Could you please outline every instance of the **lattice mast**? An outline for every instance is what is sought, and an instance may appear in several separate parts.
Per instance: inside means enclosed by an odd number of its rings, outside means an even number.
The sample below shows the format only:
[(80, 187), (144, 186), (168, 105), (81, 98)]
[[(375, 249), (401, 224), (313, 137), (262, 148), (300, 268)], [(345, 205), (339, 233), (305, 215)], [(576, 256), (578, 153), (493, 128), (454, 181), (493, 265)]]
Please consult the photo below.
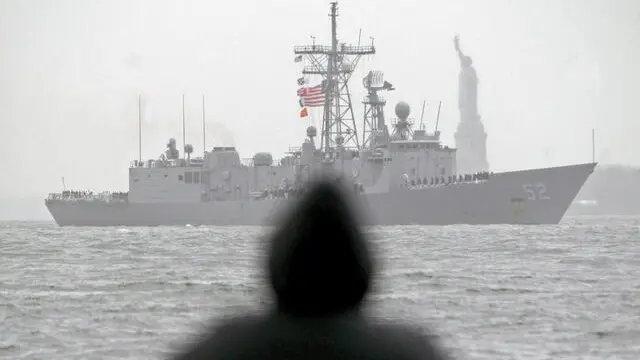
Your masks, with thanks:
[(308, 65), (303, 68), (303, 75), (320, 75), (323, 79), (325, 98), (320, 148), (325, 152), (329, 152), (341, 142), (345, 147), (354, 148), (360, 148), (357, 130), (348, 83), (354, 69), (362, 56), (375, 54), (375, 49), (373, 45), (367, 46), (352, 46), (344, 44), (338, 44), (337, 31), (337, 2), (331, 2), (331, 11), (329, 15), (331, 19), (331, 46), (315, 45), (294, 47), (295, 54), (306, 56)]
[(390, 91), (395, 90), (392, 84), (384, 80), (384, 74), (380, 71), (370, 71), (363, 79), (363, 87), (367, 90), (367, 94), (362, 102), (364, 105), (364, 118), (362, 132), (362, 149), (374, 148), (376, 143), (383, 142), (387, 140), (389, 136), (385, 121), (384, 108), (386, 104), (386, 100), (377, 93), (380, 91)]

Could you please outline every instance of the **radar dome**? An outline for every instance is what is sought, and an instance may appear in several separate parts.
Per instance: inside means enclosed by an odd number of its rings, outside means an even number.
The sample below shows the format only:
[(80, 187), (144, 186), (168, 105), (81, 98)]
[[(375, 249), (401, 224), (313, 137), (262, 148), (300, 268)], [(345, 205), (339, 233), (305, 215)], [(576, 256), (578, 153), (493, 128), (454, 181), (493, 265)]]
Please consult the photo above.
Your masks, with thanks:
[(306, 132), (307, 136), (311, 138), (316, 137), (317, 133), (317, 130), (315, 126), (309, 126), (306, 130)]
[(395, 112), (396, 116), (400, 119), (405, 120), (407, 119), (410, 113), (410, 108), (409, 104), (403, 101), (400, 102), (399, 101), (395, 107)]

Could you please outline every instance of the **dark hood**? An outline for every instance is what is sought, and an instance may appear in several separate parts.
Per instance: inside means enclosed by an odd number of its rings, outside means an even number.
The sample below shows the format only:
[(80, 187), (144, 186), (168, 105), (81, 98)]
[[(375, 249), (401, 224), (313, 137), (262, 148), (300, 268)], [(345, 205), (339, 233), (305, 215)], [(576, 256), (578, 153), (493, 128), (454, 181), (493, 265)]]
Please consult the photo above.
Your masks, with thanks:
[(314, 184), (303, 197), (284, 214), (271, 239), (268, 263), (268, 270), (272, 286), (275, 292), (279, 312), (305, 316), (322, 316), (350, 311), (358, 308), (369, 288), (373, 270), (373, 263), (368, 245), (360, 226), (360, 215), (344, 188), (332, 182), (325, 181)]

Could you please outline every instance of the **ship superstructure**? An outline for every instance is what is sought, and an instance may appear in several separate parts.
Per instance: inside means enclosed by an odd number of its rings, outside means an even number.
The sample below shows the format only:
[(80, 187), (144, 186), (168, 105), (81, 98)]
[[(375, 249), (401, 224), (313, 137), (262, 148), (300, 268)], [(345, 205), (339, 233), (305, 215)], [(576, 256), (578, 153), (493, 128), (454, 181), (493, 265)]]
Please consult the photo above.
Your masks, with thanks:
[(380, 71), (369, 71), (362, 81), (364, 89), (362, 128), (358, 131), (351, 99), (350, 78), (361, 56), (375, 54), (375, 46), (355, 46), (339, 43), (336, 30), (337, 2), (331, 4), (331, 45), (312, 45), (294, 47), (295, 58), (306, 57), (310, 65), (303, 67), (303, 74), (320, 77), (317, 85), (307, 86), (303, 80), (299, 92), (302, 107), (313, 106), (324, 109), (321, 129), (309, 125), (302, 146), (290, 148), (285, 157), (276, 160), (270, 153), (257, 153), (251, 159), (243, 160), (235, 147), (212, 147), (200, 157), (192, 157), (193, 147), (186, 143), (181, 157), (175, 139), (170, 139), (165, 150), (157, 159), (133, 161), (129, 169), (129, 192), (98, 195), (65, 191), (50, 195), (45, 204), (59, 225), (117, 226), (182, 225), (254, 225), (269, 224), (275, 211), (299, 193), (310, 178), (328, 170), (350, 184), (370, 210), (371, 224), (425, 224), (429, 225), (515, 223), (526, 224), (557, 223), (596, 164), (586, 164), (494, 174), (486, 172), (462, 173), (457, 169), (455, 149), (442, 144), (439, 130), (429, 134), (423, 127), (415, 128), (409, 105), (404, 102), (396, 103), (395, 116), (388, 126), (385, 116), (386, 102), (380, 93), (395, 90)]

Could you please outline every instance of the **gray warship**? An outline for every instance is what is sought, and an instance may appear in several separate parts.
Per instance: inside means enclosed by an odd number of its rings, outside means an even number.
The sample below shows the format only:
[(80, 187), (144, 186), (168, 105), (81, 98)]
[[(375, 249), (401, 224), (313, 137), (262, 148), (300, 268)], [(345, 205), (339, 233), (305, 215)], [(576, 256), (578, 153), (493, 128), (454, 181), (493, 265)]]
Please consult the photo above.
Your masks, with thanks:
[[(385, 116), (385, 101), (381, 93), (395, 90), (380, 71), (369, 71), (362, 81), (364, 89), (362, 128), (357, 129), (349, 81), (361, 57), (375, 54), (375, 45), (356, 46), (339, 43), (336, 32), (337, 2), (330, 3), (331, 45), (294, 46), (295, 62), (302, 64), (302, 77), (298, 79), (300, 116), (307, 116), (309, 108), (319, 108), (323, 113), (321, 130), (309, 125), (302, 146), (290, 148), (284, 158), (275, 161), (270, 153), (259, 153), (244, 161), (235, 147), (212, 147), (200, 157), (192, 157), (194, 147), (183, 141), (184, 151), (181, 157), (175, 139), (170, 139), (166, 150), (157, 159), (143, 160), (141, 155), (129, 166), (129, 190), (125, 193), (64, 191), (47, 195), (45, 204), (58, 226), (264, 225), (272, 225), (278, 211), (298, 195), (314, 174), (327, 170), (340, 175), (367, 208), (369, 225), (535, 224), (558, 224), (581, 188), (596, 166), (595, 162), (555, 167), (495, 173), (490, 173), (486, 153), (486, 136), (477, 105), (477, 76), (470, 57), (461, 51), (457, 36), (454, 43), (461, 65), (459, 80), (459, 101), (460, 121), (455, 135), (456, 149), (442, 144), (439, 131), (428, 132), (422, 121), (416, 127), (408, 103), (400, 102), (395, 105), (395, 117), (388, 126)], [(307, 86), (316, 78), (317, 85)]]

